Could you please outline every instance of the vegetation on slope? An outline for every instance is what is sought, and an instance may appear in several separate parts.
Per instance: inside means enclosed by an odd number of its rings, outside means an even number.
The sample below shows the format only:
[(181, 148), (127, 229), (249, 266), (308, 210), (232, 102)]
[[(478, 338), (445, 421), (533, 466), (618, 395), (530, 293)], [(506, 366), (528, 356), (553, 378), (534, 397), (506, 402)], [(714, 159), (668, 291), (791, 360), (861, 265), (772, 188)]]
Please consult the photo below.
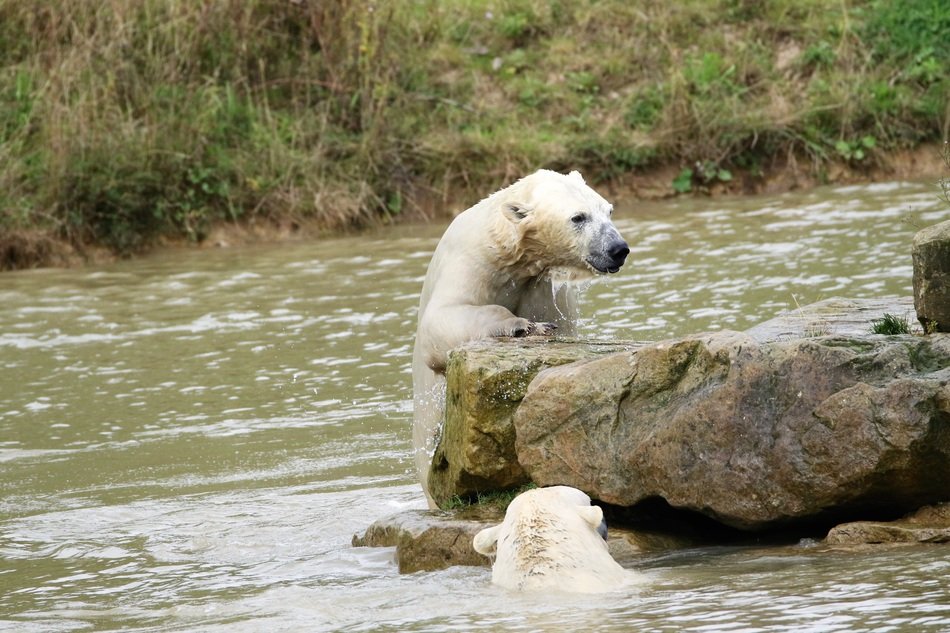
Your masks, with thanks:
[(950, 4), (937, 0), (687, 0), (674, 3), (616, 0), (221, 0), (206, 3), (181, 0), (65, 0), (59, 3), (5, 0), (0, 9), (0, 259), (13, 263), (27, 236), (45, 235), (82, 245), (104, 245), (120, 254), (136, 252), (164, 235), (200, 240), (216, 221), (276, 218), (308, 219), (333, 230), (403, 214), (417, 200), (481, 195), (535, 168), (580, 169), (595, 183), (663, 164), (683, 169), (671, 186), (682, 192), (730, 177), (736, 169), (754, 175), (789, 157), (819, 174), (832, 159), (868, 165), (890, 150), (947, 138), (950, 117)]

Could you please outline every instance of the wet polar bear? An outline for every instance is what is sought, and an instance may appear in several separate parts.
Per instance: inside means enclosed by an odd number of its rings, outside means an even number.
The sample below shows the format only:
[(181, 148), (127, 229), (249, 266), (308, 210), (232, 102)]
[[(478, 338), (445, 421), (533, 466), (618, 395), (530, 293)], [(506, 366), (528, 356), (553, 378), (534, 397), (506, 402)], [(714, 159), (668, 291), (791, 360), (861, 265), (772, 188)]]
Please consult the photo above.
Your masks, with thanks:
[(610, 220), (612, 205), (588, 186), (577, 171), (565, 175), (542, 169), (497, 192), (457, 216), (443, 235), (430, 261), (421, 295), (413, 359), (414, 422), (413, 435), (416, 467), (430, 506), (434, 506), (426, 482), (444, 410), (444, 374), (448, 351), (466, 342), (487, 337), (516, 337), (537, 334), (574, 334), (577, 315), (575, 289), (565, 282), (601, 274), (616, 273), (623, 264), (630, 250)]
[(639, 575), (623, 568), (610, 556), (606, 543), (606, 526), (601, 508), (590, 504), (590, 498), (579, 490), (564, 485), (526, 491), (514, 499), (507, 509), (504, 521), (499, 525), (484, 529), (475, 535), (473, 543), (475, 551), (495, 558), (492, 568), (492, 582), (508, 589), (519, 590), (555, 589), (569, 592), (598, 593), (622, 589), (638, 581)]

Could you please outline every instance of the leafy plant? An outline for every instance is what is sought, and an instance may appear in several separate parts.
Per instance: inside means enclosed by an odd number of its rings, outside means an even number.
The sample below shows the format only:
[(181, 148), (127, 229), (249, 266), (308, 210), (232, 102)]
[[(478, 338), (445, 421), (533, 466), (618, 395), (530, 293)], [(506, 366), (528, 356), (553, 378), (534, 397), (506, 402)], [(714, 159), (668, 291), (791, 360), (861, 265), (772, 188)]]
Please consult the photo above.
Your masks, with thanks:
[(672, 183), (673, 189), (678, 193), (687, 193), (692, 192), (694, 171), (690, 168), (685, 168), (673, 179)]
[(526, 12), (515, 12), (501, 16), (498, 21), (498, 26), (499, 30), (504, 37), (510, 40), (517, 41), (527, 36), (531, 31), (531, 26), (535, 21), (532, 15)]
[(660, 88), (650, 88), (636, 94), (626, 112), (624, 118), (625, 122), (631, 127), (643, 130), (649, 130), (653, 128), (662, 114), (665, 103), (664, 96)]
[(740, 87), (734, 81), (736, 74), (736, 64), (727, 65), (722, 56), (715, 52), (706, 52), (699, 59), (693, 58), (688, 61), (684, 70), (684, 76), (695, 91), (701, 94), (707, 94), (715, 92), (723, 92), (730, 93), (738, 91)]
[(830, 43), (825, 40), (821, 40), (805, 49), (798, 61), (802, 66), (811, 67), (830, 67), (835, 61), (837, 57), (834, 49)]
[(567, 77), (568, 83), (572, 91), (582, 94), (595, 94), (600, 91), (597, 79), (592, 73), (585, 71), (578, 71), (580, 72), (569, 73)]
[(950, 31), (950, 4), (939, 0), (877, 0), (871, 3), (864, 29), (864, 35), (873, 45), (873, 53), (878, 60), (908, 62), (923, 53), (928, 53), (939, 59), (947, 60), (950, 56), (950, 40), (947, 36)]
[(636, 146), (617, 135), (606, 135), (604, 136), (592, 136), (570, 145), (571, 155), (588, 166), (593, 180), (608, 180), (646, 164), (653, 158), (654, 152), (653, 148)]
[(942, 78), (944, 67), (936, 58), (934, 49), (930, 47), (924, 49), (915, 55), (912, 65), (907, 68), (907, 76), (924, 84), (931, 84), (937, 82)]
[(876, 147), (877, 142), (874, 136), (866, 135), (860, 139), (851, 141), (840, 140), (835, 144), (835, 148), (839, 156), (850, 162), (858, 163), (866, 159), (868, 151)]
[(679, 193), (690, 193), (695, 186), (701, 189), (706, 189), (716, 183), (723, 183), (731, 181), (733, 177), (730, 170), (723, 168), (713, 161), (696, 161), (694, 168), (684, 168), (672, 181), (673, 190)]

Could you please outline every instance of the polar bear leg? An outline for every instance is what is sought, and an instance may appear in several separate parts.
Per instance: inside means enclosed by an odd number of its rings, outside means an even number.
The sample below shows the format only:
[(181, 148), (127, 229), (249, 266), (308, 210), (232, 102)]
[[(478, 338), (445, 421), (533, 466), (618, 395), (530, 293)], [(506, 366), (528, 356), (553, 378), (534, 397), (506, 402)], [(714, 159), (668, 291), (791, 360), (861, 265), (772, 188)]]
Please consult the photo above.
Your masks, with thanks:
[(576, 325), (579, 314), (576, 288), (574, 284), (565, 282), (552, 284), (549, 280), (544, 280), (526, 290), (519, 303), (516, 312), (523, 317), (536, 322), (551, 322), (557, 326), (559, 334), (563, 336), (574, 336), (576, 332)]
[(454, 305), (437, 307), (431, 306), (426, 310), (421, 330), (428, 334), (426, 347), (423, 351), (425, 364), (434, 372), (444, 373), (448, 351), (469, 341), (493, 337), (520, 337), (532, 335), (551, 335), (557, 330), (558, 324), (549, 322), (538, 322), (514, 315), (511, 311), (500, 305)]

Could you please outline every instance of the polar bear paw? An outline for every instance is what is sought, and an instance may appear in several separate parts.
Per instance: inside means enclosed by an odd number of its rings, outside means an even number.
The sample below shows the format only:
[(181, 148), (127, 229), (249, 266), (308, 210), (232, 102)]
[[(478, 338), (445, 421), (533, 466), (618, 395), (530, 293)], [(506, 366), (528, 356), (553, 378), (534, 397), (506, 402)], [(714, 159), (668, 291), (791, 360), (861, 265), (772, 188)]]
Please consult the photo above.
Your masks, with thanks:
[(535, 322), (520, 318), (515, 318), (508, 321), (500, 336), (519, 338), (530, 336), (553, 336), (558, 328), (557, 324), (548, 322)]

